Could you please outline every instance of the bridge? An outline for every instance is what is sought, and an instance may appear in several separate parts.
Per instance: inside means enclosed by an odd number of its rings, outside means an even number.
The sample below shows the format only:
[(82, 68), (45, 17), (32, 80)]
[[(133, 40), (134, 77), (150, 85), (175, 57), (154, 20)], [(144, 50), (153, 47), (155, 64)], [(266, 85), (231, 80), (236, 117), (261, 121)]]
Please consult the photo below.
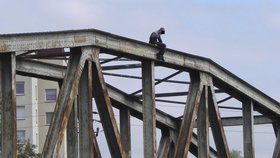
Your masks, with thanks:
[[(143, 125), (143, 154), (145, 158), (160, 157), (173, 157), (178, 158), (187, 157), (190, 153), (199, 158), (212, 157), (227, 158), (231, 156), (224, 128), (228, 126), (243, 126), (243, 143), (244, 157), (255, 157), (254, 138), (254, 124), (269, 124), (273, 126), (276, 138), (275, 147), (272, 153), (273, 157), (280, 157), (280, 132), (279, 128), (280, 104), (275, 100), (208, 58), (198, 56), (171, 49), (167, 49), (164, 55), (165, 62), (156, 59), (158, 48), (150, 44), (94, 29), (50, 32), (30, 33), (0, 35), (0, 89), (2, 153), (0, 157), (16, 157), (16, 112), (15, 78), (16, 74), (58, 82), (61, 88), (57, 99), (53, 117), (46, 139), (42, 153), (42, 157), (48, 158), (55, 157), (60, 150), (62, 140), (67, 129), (67, 153), (68, 157), (87, 157), (102, 157), (96, 137), (93, 130), (92, 115), (93, 97), (95, 102), (111, 156), (115, 158), (131, 158), (131, 143), (134, 139), (131, 134), (131, 116), (142, 121)], [(235, 116), (223, 117), (221, 109), (234, 109), (240, 111), (241, 116)], [(51, 64), (40, 61), (40, 59), (54, 59), (67, 61), (67, 66)], [(170, 107), (182, 106), (182, 113), (175, 114), (170, 110), (165, 110), (158, 104), (164, 104)], [(176, 87), (181, 87), (183, 91), (171, 91), (163, 85), (172, 84)], [(68, 50), (62, 53), (42, 53), (50, 50), (60, 48)], [(161, 136), (158, 147), (156, 141), (156, 130), (161, 130)], [(116, 83), (109, 81), (107, 77), (120, 78), (122, 82)], [(224, 103), (233, 100), (238, 103), (236, 107), (229, 106)], [(215, 147), (211, 146), (209, 142), (210, 133), (212, 133)], [(78, 115), (75, 111), (73, 102), (77, 102)], [(119, 118), (114, 114), (115, 108), (119, 111)], [(179, 75), (182, 80), (172, 79)], [(177, 98), (184, 98), (179, 102)], [(74, 129), (79, 129), (79, 134)], [(79, 136), (79, 142), (75, 139)], [(76, 125), (79, 119), (79, 126)]]

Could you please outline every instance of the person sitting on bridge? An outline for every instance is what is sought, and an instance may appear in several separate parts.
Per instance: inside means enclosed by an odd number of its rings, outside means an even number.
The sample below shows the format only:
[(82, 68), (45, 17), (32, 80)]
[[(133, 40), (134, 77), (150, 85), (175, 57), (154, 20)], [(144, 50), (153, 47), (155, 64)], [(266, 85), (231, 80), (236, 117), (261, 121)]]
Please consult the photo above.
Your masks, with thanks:
[(164, 61), (164, 56), (163, 56), (165, 51), (166, 45), (162, 42), (161, 35), (161, 34), (165, 34), (165, 30), (162, 26), (159, 30), (152, 32), (149, 39), (149, 43), (152, 44), (157, 45), (160, 49), (159, 53), (157, 55), (157, 59)]

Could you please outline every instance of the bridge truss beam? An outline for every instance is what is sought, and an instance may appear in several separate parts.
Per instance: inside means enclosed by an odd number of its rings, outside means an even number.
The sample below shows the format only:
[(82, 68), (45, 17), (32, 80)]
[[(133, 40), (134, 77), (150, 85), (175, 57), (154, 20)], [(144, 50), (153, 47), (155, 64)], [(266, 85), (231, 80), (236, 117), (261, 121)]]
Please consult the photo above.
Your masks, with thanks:
[[(274, 156), (279, 155), (279, 130), (277, 124), (280, 114), (280, 108), (279, 103), (209, 59), (188, 54), (169, 49), (165, 53), (165, 62), (156, 60), (158, 49), (146, 43), (92, 29), (92, 30), (65, 31), (59, 32), (4, 35), (0, 35), (0, 73), (1, 133), (2, 157), (16, 157), (15, 90), (15, 72), (20, 75), (39, 78), (58, 82), (61, 86), (53, 117), (42, 153), (43, 157), (57, 157), (65, 129), (78, 129), (76, 121), (79, 120), (79, 145), (77, 145), (77, 132), (69, 132), (69, 137), (74, 135), (73, 141), (69, 141), (68, 148), (72, 150), (67, 154), (75, 155), (79, 152), (81, 157), (101, 157), (100, 149), (92, 129), (92, 98), (94, 98), (104, 131), (111, 157), (131, 157), (131, 129), (130, 115), (143, 121), (144, 157), (187, 157), (189, 152), (198, 157), (230, 157), (230, 152), (224, 129), (225, 126), (243, 125), (243, 129), (245, 157), (254, 157), (254, 124), (273, 124), (277, 138), (275, 143)], [(104, 72), (122, 69), (141, 69), (142, 73), (138, 79), (142, 79), (142, 88), (135, 93), (130, 93), (116, 88), (105, 81)], [(176, 117), (157, 108), (157, 97), (173, 97), (177, 95), (183, 95), (187, 96), (182, 117)], [(188, 84), (188, 91), (177, 93), (161, 93), (156, 95), (154, 86), (166, 81), (182, 72), (186, 74), (183, 84)], [(217, 98), (217, 93), (223, 93), (228, 96), (223, 102), (233, 98), (242, 103), (241, 108), (235, 108), (241, 111), (243, 117), (222, 118), (219, 109)], [(161, 67), (178, 71), (171, 75), (155, 82), (156, 67)], [(68, 60), (67, 66), (62, 66), (40, 62), (35, 58)], [(122, 58), (126, 58), (138, 62), (126, 65), (101, 66)], [(56, 48), (66, 49), (70, 48), (70, 52), (64, 54), (48, 53), (48, 50)], [(211, 128), (216, 148), (212, 148), (209, 144), (209, 127)], [(156, 128), (161, 129), (161, 138), (158, 150), (156, 143)], [(113, 108), (114, 107), (120, 111), (120, 127), (118, 127)], [(112, 60), (100, 61), (100, 54), (105, 54), (113, 56)], [(175, 104), (179, 101), (166, 101), (167, 103)], [(253, 110), (262, 115), (254, 116)], [(78, 101), (74, 103), (78, 93)], [(141, 96), (135, 95), (142, 92)], [(195, 127), (197, 132), (193, 131)]]

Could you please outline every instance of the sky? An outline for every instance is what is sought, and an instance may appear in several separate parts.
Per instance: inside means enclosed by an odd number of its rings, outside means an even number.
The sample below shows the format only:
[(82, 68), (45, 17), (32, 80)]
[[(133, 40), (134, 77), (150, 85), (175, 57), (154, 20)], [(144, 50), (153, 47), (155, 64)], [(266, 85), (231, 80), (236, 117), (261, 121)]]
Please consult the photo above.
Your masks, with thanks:
[[(262, 0), (248, 0), (244, 1), (240, 0), (231, 1), (217, 0), (195, 0), (190, 1), (180, 0), (171, 1), (165, 0), (84, 0), (23, 0), (19, 1), (13, 0), (0, 0), (0, 34), (54, 31), (64, 30), (85, 29), (93, 28), (142, 41), (147, 42), (151, 32), (156, 30), (161, 27), (165, 27), (166, 33), (162, 38), (167, 47), (173, 49), (209, 58), (238, 76), (266, 94), (278, 101), (280, 100), (278, 84), (280, 80), (280, 74), (278, 71), (280, 55), (279, 51), (280, 47), (278, 40), (280, 36), (280, 1), (272, 0), (260, 1)], [(260, 149), (255, 157), (272, 157), (264, 149)], [(257, 130), (264, 131), (264, 127)]]

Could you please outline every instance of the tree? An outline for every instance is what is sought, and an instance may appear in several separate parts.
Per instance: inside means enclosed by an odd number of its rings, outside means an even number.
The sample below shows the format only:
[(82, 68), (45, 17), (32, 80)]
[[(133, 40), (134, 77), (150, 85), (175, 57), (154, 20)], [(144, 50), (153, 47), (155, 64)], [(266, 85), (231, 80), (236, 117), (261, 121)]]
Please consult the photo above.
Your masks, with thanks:
[(30, 143), (30, 140), (29, 140), (24, 144), (22, 144), (18, 143), (17, 150), (18, 158), (40, 158), (41, 156), (41, 154), (35, 152), (36, 146), (36, 145)]
[(230, 153), (232, 158), (243, 158), (241, 155), (241, 151), (237, 150), (233, 150), (235, 149), (231, 150), (231, 152)]

